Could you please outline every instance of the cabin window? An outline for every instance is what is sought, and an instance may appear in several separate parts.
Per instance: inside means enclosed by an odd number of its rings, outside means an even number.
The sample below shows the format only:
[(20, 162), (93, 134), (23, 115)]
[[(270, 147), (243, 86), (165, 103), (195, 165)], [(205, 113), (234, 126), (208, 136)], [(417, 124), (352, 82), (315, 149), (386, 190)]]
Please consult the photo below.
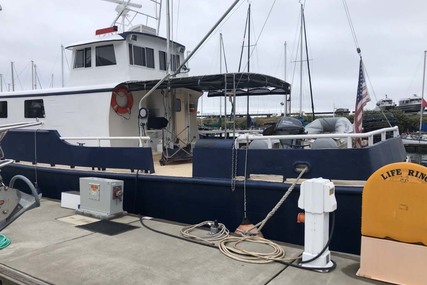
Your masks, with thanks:
[(145, 48), (140, 47), (136, 46), (133, 46), (134, 64), (135, 65), (146, 66), (145, 53)]
[(74, 68), (84, 68), (91, 67), (91, 48), (83, 48), (85, 49), (80, 49), (76, 51), (75, 62), (74, 64)]
[(179, 55), (172, 54), (171, 56), (171, 60), (172, 70), (174, 71), (178, 70), (177, 69), (180, 65), (180, 59)]
[(160, 70), (165, 70), (165, 71), (167, 70), (166, 65), (166, 53), (163, 51), (159, 51), (159, 64)]
[(7, 105), (7, 101), (0, 101), (0, 118), (7, 118), (8, 116), (7, 110), (8, 112)]
[(143, 66), (151, 68), (155, 68), (154, 59), (154, 50), (150, 48), (146, 48), (137, 46), (130, 44), (129, 45), (129, 61), (131, 65), (136, 65)]
[(133, 47), (132, 49), (133, 45), (131, 44), (129, 44), (129, 61), (130, 65), (133, 65), (134, 64), (133, 59), (133, 51), (132, 53)]
[(176, 98), (175, 101), (175, 112), (181, 112), (181, 100), (178, 98)]
[[(163, 51), (159, 51), (159, 62), (160, 70), (167, 70), (166, 53)], [(171, 67), (172, 71), (176, 71), (177, 69), (180, 65), (180, 59), (179, 55), (173, 54), (171, 56)]]
[(152, 68), (154, 68), (155, 67), (154, 62), (154, 50), (150, 48), (146, 48), (146, 59), (147, 67)]
[(24, 102), (24, 106), (25, 118), (43, 118), (45, 117), (45, 113), (44, 104), (42, 99), (37, 99), (33, 100), (25, 100)]
[(114, 65), (116, 64), (116, 60), (114, 51), (114, 47), (111, 43), (110, 45), (100, 46), (96, 47), (96, 66), (101, 66)]

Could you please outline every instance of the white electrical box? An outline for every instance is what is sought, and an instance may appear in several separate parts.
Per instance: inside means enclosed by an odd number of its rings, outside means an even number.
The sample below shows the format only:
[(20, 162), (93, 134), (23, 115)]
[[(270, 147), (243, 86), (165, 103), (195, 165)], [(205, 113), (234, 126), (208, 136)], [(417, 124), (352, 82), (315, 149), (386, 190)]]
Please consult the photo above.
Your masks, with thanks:
[(337, 204), (335, 196), (335, 185), (329, 180), (321, 178), (314, 178), (304, 181), (301, 185), (300, 196), (298, 202), (298, 207), (305, 210), (305, 224), (304, 247), (304, 251), (302, 255), (302, 261), (301, 266), (315, 268), (331, 268), (333, 264), (330, 257), (330, 252), (328, 246), (329, 238), (329, 213), (335, 211), (337, 208)]
[(80, 178), (80, 207), (76, 212), (86, 215), (92, 216), (103, 219), (108, 219), (127, 214), (123, 210), (123, 204), (124, 184), (122, 180), (118, 180), (92, 177)]

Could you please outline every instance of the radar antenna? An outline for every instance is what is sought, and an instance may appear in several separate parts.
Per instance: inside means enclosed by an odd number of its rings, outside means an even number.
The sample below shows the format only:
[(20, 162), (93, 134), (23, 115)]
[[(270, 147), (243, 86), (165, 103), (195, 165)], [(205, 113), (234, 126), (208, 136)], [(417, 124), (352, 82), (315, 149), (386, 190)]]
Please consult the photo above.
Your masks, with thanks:
[[(124, 32), (127, 27), (131, 27), (133, 21), (138, 14), (143, 16), (146, 18), (145, 23), (146, 26), (149, 26), (149, 21), (154, 21), (156, 24), (156, 30), (158, 34), (159, 27), (161, 7), (161, 0), (146, 0), (155, 6), (155, 11), (154, 15), (150, 15), (133, 9), (131, 8), (140, 9), (144, 6), (142, 4), (132, 3), (131, 0), (102, 0), (104, 1), (117, 4), (116, 9), (117, 15), (113, 22), (111, 26), (115, 26), (121, 17), (121, 23), (118, 24), (120, 27), (119, 31)], [(130, 12), (134, 12), (131, 17)]]

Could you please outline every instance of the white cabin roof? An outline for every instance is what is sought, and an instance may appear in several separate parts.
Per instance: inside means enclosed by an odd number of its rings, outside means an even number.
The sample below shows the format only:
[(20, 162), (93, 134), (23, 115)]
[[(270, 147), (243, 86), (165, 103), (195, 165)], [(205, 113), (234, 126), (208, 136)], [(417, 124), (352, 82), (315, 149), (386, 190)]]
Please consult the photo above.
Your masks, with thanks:
[[(157, 38), (165, 41), (166, 43), (166, 38), (161, 37), (151, 33), (148, 33), (136, 31), (127, 31), (127, 32), (105, 35), (101, 35), (88, 40), (76, 42), (69, 45), (64, 48), (69, 49), (73, 49), (71, 48), (87, 45), (91, 45), (97, 43), (109, 42), (116, 41), (124, 41), (130, 34), (140, 35)], [(179, 43), (173, 41), (170, 41), (174, 46), (183, 47), (185, 50), (185, 46)]]
[(77, 42), (69, 45), (64, 48), (68, 49), (72, 49), (72, 48), (86, 45), (90, 45), (96, 43), (108, 42), (115, 41), (123, 41), (126, 39), (120, 34), (114, 34), (112, 35), (105, 35), (96, 37), (88, 40), (82, 41)]

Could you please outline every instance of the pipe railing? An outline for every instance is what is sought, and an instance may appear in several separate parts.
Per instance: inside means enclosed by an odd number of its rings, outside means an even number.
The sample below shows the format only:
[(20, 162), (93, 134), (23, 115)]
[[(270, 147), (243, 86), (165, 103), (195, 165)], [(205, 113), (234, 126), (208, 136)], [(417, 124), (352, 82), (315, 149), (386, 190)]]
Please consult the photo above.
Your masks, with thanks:
[(0, 132), (3, 131), (5, 131), (13, 129), (30, 127), (40, 125), (44, 122), (38, 121), (34, 122), (26, 122), (12, 123), (8, 124), (0, 125)]
[[(233, 132), (233, 130), (228, 130), (230, 129), (225, 130), (225, 129), (223, 130), (199, 130), (198, 133), (204, 135), (219, 135), (226, 134), (224, 135), (232, 134)], [(254, 134), (260, 134), (264, 131), (262, 130), (235, 130), (234, 133), (241, 134), (247, 134), (245, 133)]]
[(139, 145), (142, 145), (143, 142), (146, 142), (151, 140), (151, 138), (147, 136), (123, 136), (121, 137), (60, 137), (61, 140), (87, 140), (85, 141), (92, 140), (96, 140), (98, 144), (98, 146), (101, 146), (101, 141), (108, 140), (106, 141), (119, 140), (137, 140), (139, 141)]
[[(352, 148), (352, 143), (353, 139), (360, 138), (360, 139), (367, 138), (369, 147), (374, 144), (374, 135), (381, 135), (381, 141), (386, 140), (386, 134), (389, 132), (393, 132), (393, 137), (397, 137), (400, 136), (398, 126), (385, 128), (365, 133), (341, 133), (319, 134), (308, 134), (286, 135), (279, 135), (263, 136), (259, 135), (260, 130), (236, 130), (236, 133), (244, 134), (236, 138), (235, 143), (236, 147), (240, 142), (244, 142), (256, 140), (266, 140), (269, 148), (272, 148), (272, 140), (287, 139), (314, 139), (323, 138), (342, 139), (346, 139), (347, 143), (347, 148)], [(60, 137), (61, 140), (95, 140), (98, 142), (98, 146), (101, 146), (101, 141), (105, 140), (109, 141), (114, 140), (139, 140), (141, 146), (143, 141), (144, 142), (151, 140), (150, 136), (124, 136), (120, 137)], [(224, 130), (220, 131), (198, 131), (202, 134), (224, 134)]]
[(297, 139), (314, 139), (323, 138), (342, 139), (346, 139), (347, 143), (347, 148), (352, 148), (352, 143), (353, 139), (360, 138), (360, 139), (367, 138), (368, 140), (368, 146), (374, 145), (374, 135), (381, 135), (381, 141), (386, 140), (386, 136), (387, 132), (393, 132), (393, 137), (399, 137), (399, 131), (398, 126), (393, 127), (384, 128), (365, 133), (342, 133), (320, 134), (309, 134), (287, 135), (279, 135), (263, 136), (248, 134), (241, 136), (237, 137), (235, 141), (235, 147), (239, 147), (238, 146), (240, 142), (244, 142), (256, 140), (267, 140), (268, 148), (272, 148), (272, 140), (285, 139), (290, 139), (288, 140)]

